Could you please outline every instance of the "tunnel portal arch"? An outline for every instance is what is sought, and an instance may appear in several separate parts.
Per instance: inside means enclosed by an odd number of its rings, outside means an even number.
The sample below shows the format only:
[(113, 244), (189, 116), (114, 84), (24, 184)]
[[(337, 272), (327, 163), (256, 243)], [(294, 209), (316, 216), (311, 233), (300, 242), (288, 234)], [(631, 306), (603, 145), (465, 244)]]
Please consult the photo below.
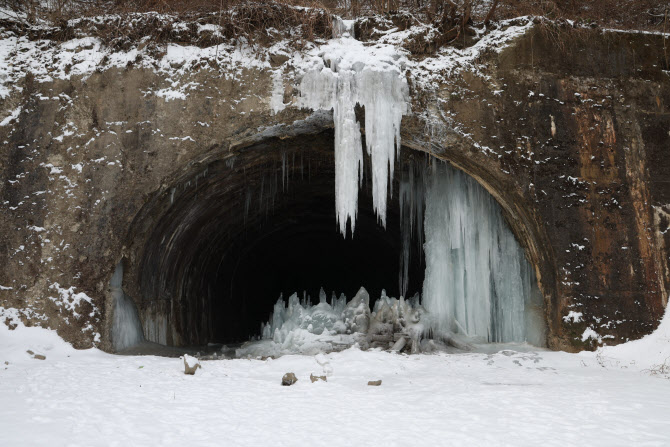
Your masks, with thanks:
[[(252, 294), (271, 290), (257, 285), (273, 281), (289, 288), (279, 287), (285, 299), (296, 282), (285, 279), (288, 264), (300, 269), (313, 268), (342, 269), (342, 264), (324, 262), (316, 257), (301, 263), (300, 255), (293, 256), (290, 241), (300, 238), (312, 241), (329, 234), (330, 245), (323, 250), (347, 250), (352, 259), (364, 259), (365, 250), (377, 250), (386, 261), (379, 269), (381, 273), (367, 285), (374, 298), (383, 287), (396, 296), (399, 232), (397, 194), (393, 195), (386, 231), (378, 226), (365, 184), (360, 195), (357, 236), (364, 234), (366, 241), (358, 244), (350, 241), (338, 249), (334, 239), (342, 239), (335, 222), (333, 142), (333, 129), (323, 128), (318, 131), (281, 138), (258, 138), (227, 149), (214, 147), (199, 159), (179, 168), (160, 190), (151, 194), (129, 228), (123, 253), (127, 273), (123, 281), (124, 291), (137, 305), (146, 337), (151, 341), (169, 345), (196, 345), (213, 341), (242, 341), (250, 336), (260, 321), (265, 321), (278, 294), (269, 293), (250, 307), (230, 299), (233, 294)], [(474, 178), (498, 201), (509, 224), (534, 269), (545, 303), (548, 347), (557, 347), (556, 272), (546, 234), (532, 207), (518, 191), (518, 184), (471, 158), (459, 148), (445, 148), (440, 154), (428, 153), (455, 166)], [(412, 267), (410, 294), (421, 289), (424, 266), (419, 262)], [(421, 147), (404, 144), (401, 159), (425, 156)], [(323, 284), (330, 295), (329, 287), (350, 297), (355, 293), (353, 282), (337, 289), (335, 284)], [(355, 263), (349, 273), (362, 272), (373, 273), (364, 262)], [(244, 290), (235, 278), (240, 274), (251, 281), (251, 290)], [(318, 294), (316, 282), (305, 286), (313, 300)], [(239, 322), (230, 317), (225, 324), (220, 321), (224, 312), (239, 316)], [(276, 247), (279, 254), (254, 249), (264, 245)], [(299, 222), (316, 227), (317, 231), (307, 231)], [(277, 273), (266, 267), (271, 264), (279, 267)], [(277, 208), (283, 209), (279, 216), (273, 215)], [(252, 277), (254, 265), (260, 270)]]

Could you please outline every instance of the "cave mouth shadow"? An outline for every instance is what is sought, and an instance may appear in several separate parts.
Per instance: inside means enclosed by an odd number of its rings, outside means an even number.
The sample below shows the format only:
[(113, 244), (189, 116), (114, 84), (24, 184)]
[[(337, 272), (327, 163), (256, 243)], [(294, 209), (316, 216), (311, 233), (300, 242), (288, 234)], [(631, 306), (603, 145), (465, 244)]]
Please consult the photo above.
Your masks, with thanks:
[[(384, 288), (390, 296), (399, 296), (399, 276), (401, 245), (400, 223), (398, 212), (389, 213), (386, 230), (380, 225), (372, 211), (372, 202), (368, 192), (362, 194), (354, 235), (344, 238), (337, 227), (334, 204), (334, 183), (321, 177), (315, 181), (291, 183), (280, 202), (261, 225), (247, 228), (234, 242), (223, 258), (212, 285), (218, 298), (212, 300), (212, 338), (216, 342), (245, 341), (251, 336), (260, 334), (260, 322), (267, 322), (274, 305), (281, 295), (286, 301), (291, 294), (297, 293), (300, 298), (310, 297), (312, 303), (318, 303), (321, 287), (325, 291), (329, 302), (334, 292), (338, 296), (342, 293), (350, 300), (361, 286), (365, 287), (373, 299), (378, 298)], [(411, 269), (409, 293), (419, 292), (423, 282), (422, 260)]]
[[(403, 147), (394, 178), (393, 195), (389, 199), (386, 229), (380, 224), (373, 210), (370, 172), (366, 171), (359, 194), (358, 214), (354, 233), (345, 239), (339, 231), (335, 211), (334, 135), (331, 129), (315, 135), (305, 135), (288, 139), (270, 139), (193, 168), (150, 202), (134, 226), (145, 230), (131, 232), (134, 255), (129, 257), (129, 274), (124, 277), (124, 290), (137, 304), (146, 340), (169, 346), (201, 346), (244, 342), (260, 334), (261, 323), (268, 321), (274, 305), (281, 295), (286, 301), (293, 292), (301, 297), (309, 295), (313, 303), (318, 303), (320, 287), (324, 288), (330, 301), (332, 292), (352, 298), (361, 285), (368, 290), (373, 302), (384, 288), (389, 296), (399, 296), (399, 272), (402, 247), (397, 183), (405, 160), (425, 155)], [(421, 291), (424, 275), (423, 254), (418, 244), (412, 244), (407, 296)], [(364, 165), (368, 171), (370, 163), (367, 159)]]

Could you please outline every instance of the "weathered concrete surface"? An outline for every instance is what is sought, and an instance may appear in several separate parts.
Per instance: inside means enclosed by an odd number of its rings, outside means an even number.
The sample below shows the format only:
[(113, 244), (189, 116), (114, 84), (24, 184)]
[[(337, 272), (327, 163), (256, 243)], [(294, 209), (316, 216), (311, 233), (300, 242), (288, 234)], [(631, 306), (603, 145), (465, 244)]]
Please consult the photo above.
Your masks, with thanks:
[[(653, 329), (666, 304), (668, 289), (668, 162), (662, 154), (670, 149), (670, 76), (659, 69), (662, 65), (662, 37), (611, 33), (590, 33), (577, 38), (566, 36), (565, 49), (556, 48), (556, 37), (537, 30), (501, 54), (491, 81), (498, 93), (478, 79), (465, 77), (456, 89), (450, 86), (441, 91), (443, 113), (453, 114), (472, 140), (489, 149), (445, 145), (442, 154), (481, 180), (506, 208), (509, 220), (537, 268), (539, 281), (549, 304), (550, 346), (565, 349), (589, 348), (591, 339), (583, 346), (580, 338), (586, 327), (592, 327), (609, 344), (637, 338)], [(583, 312), (583, 322), (564, 319), (570, 311)], [(459, 139), (448, 132), (444, 139)]]
[[(563, 52), (556, 50), (551, 37), (538, 31), (524, 36), (500, 55), (488, 55), (482, 63), (488, 78), (467, 74), (445, 81), (437, 91), (413, 91), (412, 115), (403, 120), (403, 145), (449, 160), (479, 180), (501, 202), (511, 225), (534, 266), (547, 304), (548, 346), (572, 351), (593, 346), (592, 339), (582, 343), (582, 332), (590, 326), (608, 343), (616, 343), (651, 332), (663, 312), (670, 283), (668, 257), (670, 210), (667, 151), (670, 145), (670, 76), (661, 70), (662, 39), (658, 36), (592, 32), (586, 40), (573, 40)], [(171, 210), (173, 204), (187, 205), (198, 198), (199, 182), (213, 163), (230, 165), (207, 182), (230, 188), (235, 202), (242, 200), (235, 186), (244, 182), (246, 172), (263, 163), (263, 152), (291, 145), (292, 136), (316, 134), (333, 125), (328, 114), (313, 114), (290, 106), (275, 116), (270, 111), (271, 71), (246, 70), (237, 78), (225, 79), (220, 68), (205, 67), (188, 75), (198, 85), (185, 100), (168, 100), (144, 93), (171, 85), (170, 81), (146, 69), (110, 69), (83, 79), (39, 84), (26, 77), (23, 92), (0, 102), (3, 117), (22, 104), (19, 119), (0, 129), (0, 255), (4, 261), (0, 270), (0, 307), (21, 309), (28, 323), (49, 325), (79, 348), (95, 343), (108, 350), (111, 303), (107, 289), (114, 267), (123, 258), (127, 265), (123, 289), (137, 301), (143, 320), (165, 335), (163, 342), (179, 343), (183, 322), (196, 321), (203, 308), (192, 304), (189, 316), (178, 316), (186, 262), (153, 263), (167, 288), (144, 288), (147, 244), (173, 244), (186, 229), (162, 220), (165, 216), (190, 215), (191, 209)], [(287, 81), (284, 102), (295, 102), (296, 88)], [(569, 311), (582, 312), (582, 321), (566, 320)], [(171, 247), (189, 257), (185, 245)], [(166, 296), (144, 296), (147, 289)], [(205, 235), (192, 243), (206, 245)]]

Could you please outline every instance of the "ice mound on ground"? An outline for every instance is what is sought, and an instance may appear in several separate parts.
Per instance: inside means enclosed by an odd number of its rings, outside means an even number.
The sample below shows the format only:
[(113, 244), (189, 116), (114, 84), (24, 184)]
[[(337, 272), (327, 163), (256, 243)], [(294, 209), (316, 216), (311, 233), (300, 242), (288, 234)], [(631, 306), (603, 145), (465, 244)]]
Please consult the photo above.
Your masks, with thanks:
[(286, 304), (281, 296), (276, 304), (268, 322), (261, 325), (261, 340), (250, 341), (236, 351), (236, 357), (257, 357), (278, 356), (286, 354), (314, 354), (345, 349), (358, 343), (366, 347), (371, 346), (389, 348), (395, 343), (394, 336), (406, 339), (405, 343), (397, 350), (401, 350), (407, 342), (411, 343), (413, 353), (420, 351), (420, 339), (425, 329), (421, 321), (426, 312), (419, 304), (419, 294), (409, 300), (388, 297), (384, 291), (374, 305), (374, 312), (370, 312), (370, 295), (362, 286), (349, 303), (343, 293), (338, 299), (333, 292), (330, 304), (326, 301), (326, 292), (321, 288), (319, 303), (313, 306), (308, 298), (301, 300), (296, 293), (290, 296)]
[[(412, 343), (411, 352), (420, 352), (420, 341), (426, 329), (422, 319), (427, 313), (420, 304), (418, 294), (409, 300), (388, 297), (383, 290), (381, 297), (375, 303), (371, 318), (371, 324), (368, 333), (368, 340), (382, 342), (394, 342), (394, 348), (402, 349), (408, 341)], [(398, 333), (397, 337), (388, 339), (393, 336)]]
[(348, 333), (367, 333), (370, 323), (370, 318), (369, 295), (365, 288), (361, 287), (357, 293), (351, 301), (347, 303), (343, 313), (345, 323)]
[(369, 332), (373, 332), (378, 325), (387, 325), (388, 329), (395, 333), (400, 333), (414, 334), (421, 337), (425, 329), (422, 321), (425, 320), (427, 313), (420, 303), (420, 296), (417, 292), (412, 298), (405, 300), (402, 296), (398, 299), (387, 296), (385, 290), (382, 290), (381, 297), (375, 302), (371, 318), (371, 327)]
[(306, 299), (301, 301), (296, 293), (290, 296), (287, 305), (281, 296), (275, 305), (269, 322), (261, 327), (262, 339), (271, 339), (275, 342), (281, 344), (285, 343), (297, 329), (303, 330), (315, 335), (334, 335), (346, 332), (346, 326), (343, 320), (343, 316), (340, 310), (343, 306), (339, 299), (335, 299), (330, 305), (325, 299), (325, 293), (322, 288), (320, 296), (320, 301), (317, 305), (313, 305)]
[(291, 337), (296, 330), (303, 330), (315, 335), (327, 335), (350, 334), (358, 332), (364, 333), (368, 330), (370, 316), (369, 301), (369, 293), (362, 287), (348, 304), (343, 294), (338, 298), (333, 294), (330, 305), (326, 300), (326, 292), (321, 288), (320, 295), (320, 302), (316, 305), (312, 305), (309, 299), (300, 300), (296, 292), (290, 296), (287, 305), (281, 296), (275, 305), (269, 322), (261, 325), (262, 340), (272, 339), (275, 343), (284, 344)]
[(286, 304), (281, 296), (276, 303), (268, 322), (261, 325), (261, 340), (248, 342), (236, 351), (236, 357), (256, 357), (279, 356), (285, 354), (314, 354), (346, 348), (355, 342), (355, 333), (361, 328), (367, 328), (366, 312), (369, 317), (369, 297), (366, 290), (362, 288), (348, 306), (347, 301), (343, 293), (338, 299), (333, 292), (330, 304), (327, 302), (325, 290), (321, 289), (318, 304), (312, 305), (309, 298), (300, 299), (296, 293), (292, 294)]

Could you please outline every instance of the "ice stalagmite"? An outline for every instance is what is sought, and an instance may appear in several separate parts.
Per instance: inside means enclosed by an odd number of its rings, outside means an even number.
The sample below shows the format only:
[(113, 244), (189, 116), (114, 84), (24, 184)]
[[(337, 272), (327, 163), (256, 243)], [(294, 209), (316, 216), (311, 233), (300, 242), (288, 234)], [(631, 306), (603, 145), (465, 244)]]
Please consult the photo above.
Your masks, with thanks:
[(408, 88), (403, 73), (404, 59), (393, 46), (366, 46), (351, 37), (350, 23), (339, 21), (335, 25), (337, 38), (320, 48), (319, 57), (314, 59), (314, 66), (304, 75), (300, 85), (301, 97), (301, 106), (315, 110), (333, 110), (335, 133), (336, 207), (338, 224), (342, 233), (346, 237), (347, 221), (350, 221), (352, 234), (354, 230), (358, 204), (358, 189), (361, 181), (363, 160), (360, 127), (355, 114), (355, 106), (359, 104), (365, 108), (365, 124), (366, 148), (372, 162), (373, 204), (380, 221), (385, 227), (389, 176), (392, 183), (395, 157), (400, 147), (400, 124), (403, 115), (407, 113)]
[(436, 164), (433, 173), (427, 180), (425, 219), (425, 245), (426, 267), (422, 302), (431, 315), (433, 332), (444, 335), (459, 333), (476, 341), (489, 342), (526, 342), (539, 345), (543, 344), (542, 328), (532, 322), (541, 321), (535, 313), (541, 310), (541, 298), (536, 288), (534, 275), (523, 251), (505, 221), (500, 207), (490, 194), (472, 178), (446, 164)]

